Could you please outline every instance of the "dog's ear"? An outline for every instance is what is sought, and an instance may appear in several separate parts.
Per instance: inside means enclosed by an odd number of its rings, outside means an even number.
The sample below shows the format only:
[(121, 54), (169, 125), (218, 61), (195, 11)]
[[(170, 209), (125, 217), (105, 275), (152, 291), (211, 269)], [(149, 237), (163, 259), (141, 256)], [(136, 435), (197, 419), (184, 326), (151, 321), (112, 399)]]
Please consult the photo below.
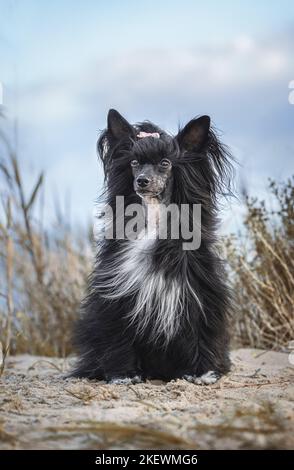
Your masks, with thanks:
[(107, 129), (110, 136), (116, 141), (130, 137), (134, 137), (135, 133), (134, 129), (122, 115), (117, 111), (111, 108), (108, 113), (107, 122)]
[(197, 118), (189, 121), (187, 125), (180, 131), (176, 137), (180, 147), (185, 150), (199, 150), (203, 147), (207, 140), (210, 127), (210, 117), (206, 115)]

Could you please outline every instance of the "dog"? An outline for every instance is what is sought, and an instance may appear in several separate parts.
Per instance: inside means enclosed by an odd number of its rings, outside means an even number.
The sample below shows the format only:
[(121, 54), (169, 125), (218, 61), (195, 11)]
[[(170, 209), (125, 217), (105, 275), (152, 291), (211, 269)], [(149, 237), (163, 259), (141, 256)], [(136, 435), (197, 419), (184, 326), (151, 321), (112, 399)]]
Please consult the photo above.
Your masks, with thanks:
[[(131, 221), (126, 209), (133, 204), (140, 207), (145, 215), (145, 232), (133, 230), (138, 235), (130, 239), (117, 235), (117, 226), (113, 228), (113, 236), (99, 241), (94, 270), (90, 277), (86, 296), (82, 303), (81, 316), (75, 328), (74, 342), (79, 354), (72, 376), (106, 381), (110, 383), (121, 384), (137, 383), (149, 379), (159, 379), (165, 381), (181, 378), (196, 384), (212, 384), (230, 370), (228, 322), (231, 305), (231, 295), (227, 285), (223, 263), (216, 250), (218, 220), (217, 215), (219, 198), (230, 192), (230, 184), (232, 172), (232, 158), (226, 146), (221, 143), (217, 134), (212, 127), (208, 116), (202, 116), (191, 120), (173, 137), (148, 120), (132, 126), (118, 111), (111, 109), (108, 113), (106, 130), (102, 132), (97, 145), (98, 151), (105, 173), (105, 202), (112, 210), (114, 218), (122, 221), (124, 230)], [(184, 204), (190, 217), (194, 206), (201, 207), (201, 241), (196, 249), (183, 249), (187, 239), (180, 234), (178, 238), (169, 236), (172, 216), (168, 217), (167, 237), (159, 238), (158, 219), (161, 210), (170, 204), (179, 209)], [(123, 205), (117, 209), (117, 196), (123, 197)], [(191, 228), (192, 223), (190, 218), (185, 229)], [(150, 229), (152, 236), (146, 236), (146, 228)]]

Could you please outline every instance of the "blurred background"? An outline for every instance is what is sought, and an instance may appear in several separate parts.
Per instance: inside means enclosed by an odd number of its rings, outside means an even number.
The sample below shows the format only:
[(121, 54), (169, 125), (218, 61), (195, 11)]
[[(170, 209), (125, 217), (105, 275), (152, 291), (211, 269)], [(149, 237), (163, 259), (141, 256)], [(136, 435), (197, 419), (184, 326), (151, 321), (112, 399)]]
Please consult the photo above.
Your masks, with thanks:
[[(102, 172), (97, 163), (95, 147), (98, 132), (105, 127), (107, 110), (111, 107), (116, 108), (133, 123), (148, 118), (173, 133), (195, 115), (209, 114), (223, 134), (223, 140), (229, 145), (240, 164), (237, 181), (251, 193), (264, 195), (268, 176), (282, 180), (293, 171), (293, 140), (294, 106), (289, 103), (289, 82), (294, 79), (294, 5), (291, 0), (271, 1), (213, 1), (201, 2), (196, 0), (170, 1), (100, 0), (40, 2), (36, 0), (0, 0), (0, 80), (3, 85), (3, 98), (4, 110), (11, 123), (17, 121), (18, 136), (17, 141), (19, 158), (28, 185), (40, 170), (46, 170), (46, 219), (55, 216), (55, 198), (59, 198), (72, 222), (83, 225), (91, 219), (94, 201), (102, 183)], [(237, 229), (238, 225), (232, 213), (224, 219), (226, 230)], [(236, 203), (234, 213), (242, 209)]]
[(202, 2), (195, 0), (170, 1), (69, 0), (42, 2), (35, 0), (0, 0), (0, 80), (2, 87), (0, 158), (1, 206), (0, 212), (1, 230), (0, 246), (2, 283), (0, 305), (4, 351), (10, 346), (13, 352), (28, 351), (39, 354), (66, 355), (71, 349), (68, 331), (77, 310), (91, 262), (90, 241), (84, 234), (92, 231), (94, 202), (103, 184), (102, 168), (97, 164), (96, 143), (99, 131), (105, 127), (108, 108), (115, 107), (131, 122), (149, 119), (173, 133), (194, 116), (208, 113), (239, 163), (236, 169), (236, 197), (223, 215), (222, 232), (226, 237), (223, 245), (230, 267), (228, 272), (241, 309), (240, 318), (234, 327), (237, 344), (265, 347), (283, 347), (293, 336), (293, 183), (289, 178), (294, 171), (293, 156), (294, 101), (291, 97), (294, 77), (294, 3), (290, 0), (271, 1), (209, 0)]

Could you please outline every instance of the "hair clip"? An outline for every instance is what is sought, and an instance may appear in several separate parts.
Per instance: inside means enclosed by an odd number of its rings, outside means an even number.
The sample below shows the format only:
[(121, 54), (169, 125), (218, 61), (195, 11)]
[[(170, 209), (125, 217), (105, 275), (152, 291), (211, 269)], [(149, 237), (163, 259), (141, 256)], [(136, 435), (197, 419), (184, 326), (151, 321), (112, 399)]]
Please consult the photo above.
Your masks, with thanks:
[(138, 139), (139, 138), (141, 138), (150, 137), (150, 136), (154, 138), (160, 138), (160, 134), (158, 132), (150, 133), (145, 132), (141, 131), (139, 132), (141, 133), (137, 134)]

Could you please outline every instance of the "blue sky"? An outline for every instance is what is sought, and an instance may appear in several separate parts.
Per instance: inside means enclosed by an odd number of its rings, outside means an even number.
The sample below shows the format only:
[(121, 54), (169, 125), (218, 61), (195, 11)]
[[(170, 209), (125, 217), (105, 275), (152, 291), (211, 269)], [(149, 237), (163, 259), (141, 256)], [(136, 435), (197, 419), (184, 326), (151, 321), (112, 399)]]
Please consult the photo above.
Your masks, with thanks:
[[(224, 141), (229, 144), (241, 164), (237, 173), (237, 182), (245, 184), (251, 193), (263, 195), (268, 176), (282, 180), (293, 173), (294, 144), (293, 140), (294, 108), (288, 101), (288, 84), (294, 77), (294, 2), (285, 0), (275, 1), (154, 1), (112, 0), (108, 1), (54, 0), (50, 2), (31, 0), (0, 0), (0, 80), (4, 86), (4, 103), (7, 116), (18, 121), (18, 152), (29, 185), (41, 169), (46, 170), (47, 217), (52, 218), (54, 211), (53, 201), (57, 192), (61, 200), (71, 199), (71, 221), (85, 224), (91, 216), (93, 203), (102, 183), (102, 175), (96, 159), (95, 145), (99, 129), (104, 128), (107, 110), (114, 106), (132, 122), (150, 119), (174, 133), (179, 125), (201, 113), (210, 114), (216, 126), (222, 130)], [(228, 228), (232, 228), (232, 211), (225, 216)], [(231, 208), (238, 215), (241, 209), (235, 202)]]

